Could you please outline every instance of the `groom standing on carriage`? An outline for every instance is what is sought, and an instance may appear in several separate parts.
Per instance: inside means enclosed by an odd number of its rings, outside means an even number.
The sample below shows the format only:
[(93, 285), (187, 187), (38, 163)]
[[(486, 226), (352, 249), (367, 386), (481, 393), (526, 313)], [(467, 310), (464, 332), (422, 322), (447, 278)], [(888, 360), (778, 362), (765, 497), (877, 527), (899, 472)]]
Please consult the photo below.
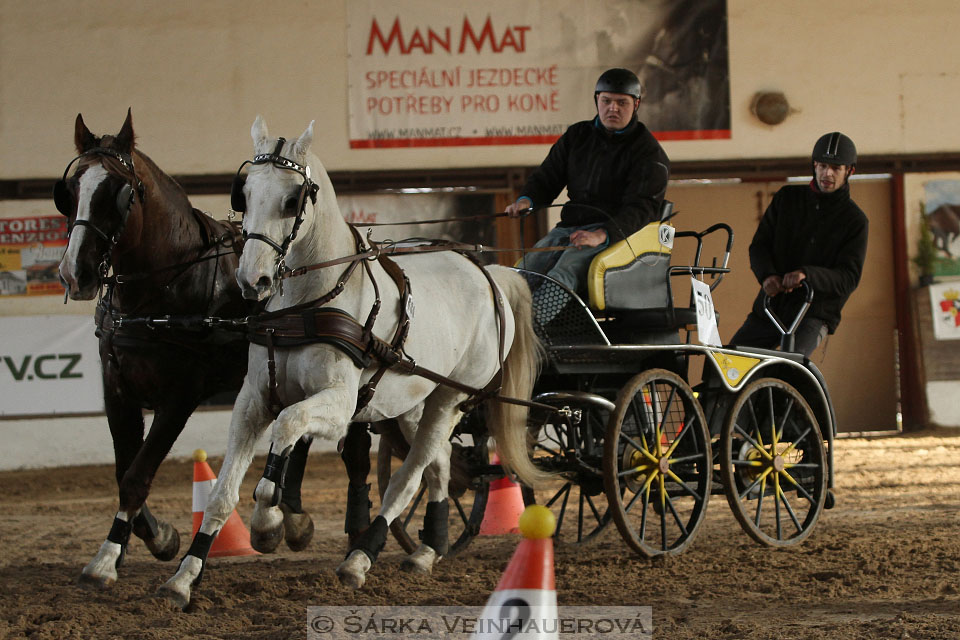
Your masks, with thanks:
[(611, 243), (621, 240), (659, 218), (660, 207), (668, 184), (670, 163), (667, 155), (647, 127), (636, 118), (642, 94), (641, 82), (634, 73), (626, 69), (614, 68), (604, 72), (595, 84), (594, 99), (597, 114), (594, 118), (571, 125), (551, 149), (540, 167), (529, 177), (517, 201), (505, 209), (511, 218), (550, 205), (566, 186), (570, 200), (562, 208), (560, 221), (535, 247), (576, 246), (576, 251), (530, 253), (524, 257), (524, 269), (545, 274), (575, 291), (585, 289), (587, 272), (591, 259)]
[(762, 217), (749, 249), (750, 265), (761, 286), (751, 312), (731, 340), (733, 345), (774, 348), (780, 343), (781, 333), (765, 316), (764, 301), (767, 297), (771, 310), (784, 321), (796, 316), (804, 298), (799, 289), (805, 281), (815, 294), (808, 312), (796, 330), (794, 351), (809, 357), (828, 333), (833, 334), (839, 325), (842, 308), (859, 283), (866, 254), (868, 237), (868, 218), (850, 196), (849, 178), (856, 172), (857, 151), (852, 139), (839, 132), (831, 132), (820, 137), (815, 144), (811, 156), (814, 177), (808, 185), (787, 185), (778, 191)]

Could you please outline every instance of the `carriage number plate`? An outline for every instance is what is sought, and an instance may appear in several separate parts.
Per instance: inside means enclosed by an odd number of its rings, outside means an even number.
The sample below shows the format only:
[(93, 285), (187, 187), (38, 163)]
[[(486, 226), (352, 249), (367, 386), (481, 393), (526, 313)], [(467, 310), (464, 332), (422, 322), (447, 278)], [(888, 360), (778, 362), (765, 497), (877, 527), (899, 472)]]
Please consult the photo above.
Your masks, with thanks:
[(698, 340), (705, 345), (718, 347), (722, 346), (719, 335), (714, 306), (709, 285), (695, 277), (691, 277), (693, 291), (696, 302)]

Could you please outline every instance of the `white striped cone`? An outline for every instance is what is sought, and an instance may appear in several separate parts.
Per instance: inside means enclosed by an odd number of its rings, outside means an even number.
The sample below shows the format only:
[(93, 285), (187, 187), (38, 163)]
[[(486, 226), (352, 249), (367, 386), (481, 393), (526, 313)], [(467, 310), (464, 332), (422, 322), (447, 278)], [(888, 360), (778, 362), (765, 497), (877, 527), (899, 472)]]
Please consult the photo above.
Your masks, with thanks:
[[(258, 553), (250, 546), (250, 535), (236, 510), (234, 509), (212, 544), (208, 557), (214, 557), (254, 555)], [(202, 522), (204, 513), (211, 493), (216, 482), (216, 477), (206, 460), (205, 450), (199, 449), (194, 452), (193, 497), (193, 536), (196, 536)]]
[(530, 505), (520, 520), (520, 529), (525, 538), (520, 542), (496, 588), (487, 601), (472, 638), (480, 640), (508, 637), (534, 640), (558, 638), (558, 628), (559, 624), (555, 585), (553, 543), (552, 536), (555, 523), (549, 509), (540, 505)]

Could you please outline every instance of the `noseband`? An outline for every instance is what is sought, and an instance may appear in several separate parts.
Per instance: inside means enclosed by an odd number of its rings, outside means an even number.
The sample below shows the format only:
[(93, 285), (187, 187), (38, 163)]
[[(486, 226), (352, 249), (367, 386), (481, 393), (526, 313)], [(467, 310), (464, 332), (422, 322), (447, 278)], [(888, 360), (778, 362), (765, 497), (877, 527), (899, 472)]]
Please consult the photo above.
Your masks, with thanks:
[(68, 231), (68, 239), (75, 227), (80, 226), (89, 228), (106, 242), (108, 247), (103, 256), (100, 267), (101, 280), (108, 274), (113, 250), (121, 238), (136, 196), (142, 203), (145, 188), (135, 171), (132, 156), (109, 148), (97, 147), (80, 154), (68, 163), (61, 179), (55, 183), (53, 192), (55, 205), (59, 212), (68, 217), (72, 211), (67, 180), (71, 167), (82, 158), (90, 156), (108, 156), (119, 162), (132, 176), (132, 180), (122, 186), (116, 195), (116, 210), (120, 219), (119, 225), (112, 235), (108, 234), (90, 220), (76, 219), (71, 222)]
[(231, 206), (236, 211), (245, 212), (247, 207), (243, 190), (245, 179), (241, 172), (246, 165), (272, 164), (278, 168), (296, 172), (304, 178), (299, 191), (296, 216), (291, 232), (279, 243), (264, 234), (248, 232), (244, 227), (242, 234), (244, 240), (259, 240), (269, 245), (278, 253), (277, 264), (277, 276), (281, 276), (286, 269), (284, 261), (290, 246), (296, 237), (305, 215), (306, 200), (308, 196), (314, 205), (316, 202), (319, 185), (312, 180), (310, 166), (304, 166), (280, 154), (286, 139), (282, 137), (277, 140), (273, 153), (255, 155), (253, 160), (244, 161), (236, 173), (231, 193)]

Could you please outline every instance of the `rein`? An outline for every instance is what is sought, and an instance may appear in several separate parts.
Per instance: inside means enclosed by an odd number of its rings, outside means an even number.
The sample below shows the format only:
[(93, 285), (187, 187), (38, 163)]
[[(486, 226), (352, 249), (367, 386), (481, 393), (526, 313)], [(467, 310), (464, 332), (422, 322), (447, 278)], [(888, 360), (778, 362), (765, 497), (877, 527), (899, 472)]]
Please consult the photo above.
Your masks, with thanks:
[(408, 225), (435, 224), (456, 221), (455, 222), (485, 220), (508, 216), (509, 214), (505, 212), (490, 214), (482, 214), (453, 218), (441, 218), (424, 220), (393, 222), (355, 223), (349, 223), (355, 226), (360, 227), (395, 226)]
[(367, 238), (373, 248), (362, 252), (292, 269), (286, 267), (280, 275), (281, 279), (301, 276), (315, 270), (363, 259), (376, 259), (383, 255), (387, 256), (450, 251), (473, 253), (539, 252), (550, 252), (565, 251), (575, 248), (570, 246), (553, 246), (523, 249), (490, 247), (479, 244), (464, 243), (442, 240), (432, 240), (427, 244), (408, 246), (398, 246), (404, 241), (377, 243)]
[[(148, 271), (131, 274), (115, 274), (111, 276), (106, 276), (101, 279), (103, 284), (127, 284), (148, 279), (157, 274), (178, 269), (182, 270), (174, 279), (193, 266), (211, 260), (239, 253), (237, 246), (237, 241), (241, 234), (235, 229), (231, 232), (227, 232), (208, 240), (203, 248), (203, 253), (219, 247), (232, 249), (226, 252), (217, 251), (211, 254), (201, 255), (194, 259), (157, 268)], [(233, 222), (226, 222), (233, 228), (237, 225)]]

